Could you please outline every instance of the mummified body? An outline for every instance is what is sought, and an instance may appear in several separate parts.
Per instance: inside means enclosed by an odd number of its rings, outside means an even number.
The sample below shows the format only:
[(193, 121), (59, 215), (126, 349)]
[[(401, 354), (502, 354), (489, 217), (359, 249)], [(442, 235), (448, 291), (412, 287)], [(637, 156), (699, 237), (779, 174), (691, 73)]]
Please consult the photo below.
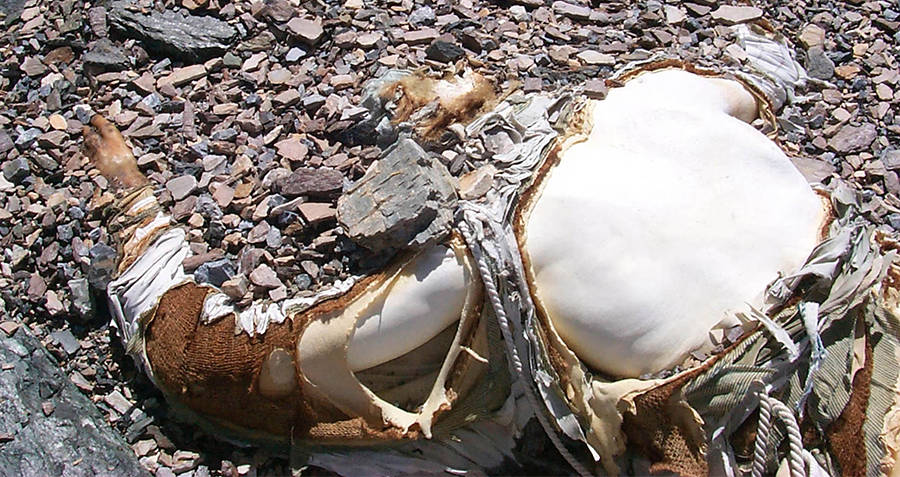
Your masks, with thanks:
[[(611, 378), (632, 377), (669, 369), (708, 341), (710, 329), (733, 320), (746, 304), (757, 305), (766, 285), (801, 266), (819, 241), (829, 210), (775, 144), (747, 123), (756, 117), (757, 101), (740, 83), (671, 70), (640, 75), (599, 102), (588, 102), (581, 119), (557, 144), (519, 205), (516, 233), (532, 297), (550, 335), (571, 349), (572, 358)], [(219, 424), (244, 433), (341, 443), (370, 442), (429, 436), (434, 426), (457, 410), (462, 399), (484, 379), (488, 363), (501, 357), (486, 337), (481, 278), (466, 247), (458, 239), (400, 258), (383, 272), (362, 280), (340, 296), (300, 310), (253, 304), (265, 324), (258, 335), (234, 332), (238, 314), (214, 314), (209, 311), (221, 297), (213, 288), (195, 284), (179, 265), (188, 253), (182, 230), (170, 228), (168, 218), (158, 207), (117, 131), (100, 118), (94, 118), (101, 137), (86, 131), (87, 151), (101, 172), (126, 190), (114, 218), (123, 252), (118, 276), (109, 289), (113, 310), (149, 374), (170, 399)], [(598, 426), (593, 444), (604, 458), (622, 451), (619, 413), (605, 422), (614, 433)], [(374, 386), (370, 378), (392, 363), (415, 372), (392, 389)], [(605, 390), (582, 400), (600, 410), (599, 397), (613, 396)], [(659, 383), (648, 381), (628, 390), (639, 393)], [(476, 92), (484, 104), (482, 86), (460, 90)], [(455, 102), (453, 111), (470, 111), (463, 102)], [(608, 401), (616, 411), (618, 395)]]

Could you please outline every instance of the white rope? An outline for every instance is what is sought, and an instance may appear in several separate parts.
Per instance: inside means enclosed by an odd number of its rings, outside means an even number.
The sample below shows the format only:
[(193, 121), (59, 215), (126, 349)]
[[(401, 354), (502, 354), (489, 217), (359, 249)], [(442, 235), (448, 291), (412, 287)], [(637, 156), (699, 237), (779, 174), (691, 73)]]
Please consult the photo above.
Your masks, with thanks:
[[(508, 345), (510, 359), (513, 369), (518, 376), (530, 377), (530, 371), (523, 367), (510, 327), (506, 313), (491, 272), (482, 254), (473, 253), (488, 297), (492, 306), (503, 336)], [(555, 428), (553, 428), (539, 405), (534, 389), (530, 383), (526, 383), (526, 390), (525, 394), (538, 420), (553, 444), (570, 466), (581, 476), (587, 476), (592, 475), (584, 467), (568, 450), (559, 437)], [(458, 227), (464, 239), (470, 248), (474, 249), (479, 246), (472, 234), (471, 230), (465, 221), (460, 221)]]
[(790, 408), (780, 401), (770, 396), (764, 390), (759, 392), (759, 421), (755, 446), (752, 473), (752, 477), (761, 477), (765, 472), (766, 454), (769, 444), (773, 422), (773, 415), (784, 424), (789, 442), (789, 453), (788, 460), (791, 477), (806, 477), (805, 452), (803, 448), (800, 430), (795, 417)]

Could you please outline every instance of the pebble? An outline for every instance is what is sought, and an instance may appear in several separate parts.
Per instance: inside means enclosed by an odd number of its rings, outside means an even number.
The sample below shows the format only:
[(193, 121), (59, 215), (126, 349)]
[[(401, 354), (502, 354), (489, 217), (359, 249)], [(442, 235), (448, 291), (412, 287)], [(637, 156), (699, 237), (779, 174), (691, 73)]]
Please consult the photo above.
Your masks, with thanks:
[(292, 18), (287, 24), (288, 30), (306, 44), (311, 45), (315, 45), (321, 38), (324, 32), (324, 31), (321, 25), (318, 21), (300, 18)]
[(279, 181), (279, 189), (282, 194), (287, 197), (305, 196), (314, 197), (334, 197), (341, 192), (343, 185), (343, 174), (333, 169), (321, 168), (322, 169), (299, 168), (288, 176)]
[(249, 278), (254, 285), (269, 289), (275, 289), (283, 286), (283, 284), (274, 271), (267, 264), (260, 264), (250, 273)]
[(745, 23), (757, 20), (763, 17), (763, 12), (760, 8), (752, 6), (743, 6), (721, 5), (716, 9), (710, 13), (713, 19), (725, 25), (731, 25)]
[(869, 146), (877, 138), (877, 131), (874, 125), (867, 123), (860, 126), (848, 125), (843, 126), (828, 142), (829, 148), (839, 153), (848, 153), (861, 151)]
[(179, 201), (183, 199), (194, 191), (197, 186), (197, 181), (195, 177), (190, 175), (184, 175), (169, 180), (166, 184), (166, 188), (171, 194), (174, 200)]

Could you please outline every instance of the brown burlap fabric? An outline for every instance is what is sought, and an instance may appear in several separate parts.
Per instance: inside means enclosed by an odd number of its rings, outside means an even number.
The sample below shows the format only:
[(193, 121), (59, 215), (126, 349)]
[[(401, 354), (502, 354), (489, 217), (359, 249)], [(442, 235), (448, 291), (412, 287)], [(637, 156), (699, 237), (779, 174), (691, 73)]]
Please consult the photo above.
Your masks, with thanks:
[(624, 412), (622, 428), (628, 439), (629, 445), (637, 449), (651, 461), (650, 472), (670, 472), (685, 476), (704, 476), (708, 474), (708, 467), (706, 456), (707, 449), (705, 436), (697, 433), (697, 426), (695, 422), (685, 420), (686, 415), (681, 395), (682, 387), (708, 367), (703, 366), (684, 374), (679, 378), (634, 397), (634, 412)]
[(865, 361), (863, 368), (859, 369), (853, 378), (850, 400), (838, 418), (827, 428), (825, 433), (828, 444), (829, 451), (836, 461), (843, 476), (865, 476), (867, 472), (866, 442), (863, 426), (865, 422), (870, 393), (870, 387), (874, 365), (872, 345), (868, 333), (866, 334)]

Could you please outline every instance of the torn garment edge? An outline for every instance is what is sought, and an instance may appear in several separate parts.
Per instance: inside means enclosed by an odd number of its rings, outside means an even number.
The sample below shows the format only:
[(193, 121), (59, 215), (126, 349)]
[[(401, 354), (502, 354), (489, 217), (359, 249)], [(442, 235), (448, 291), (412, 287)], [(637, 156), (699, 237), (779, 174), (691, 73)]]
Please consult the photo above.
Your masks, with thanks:
[[(849, 381), (845, 378), (851, 369), (852, 349), (843, 343), (852, 342), (857, 310), (863, 309), (866, 326), (878, 333), (889, 328), (884, 324), (897, 318), (884, 307), (882, 284), (888, 269), (894, 261), (894, 254), (879, 250), (873, 228), (857, 215), (850, 196), (840, 183), (831, 198), (839, 214), (831, 227), (830, 236), (816, 248), (798, 272), (777, 281), (769, 288), (767, 312), (789, 333), (799, 348), (801, 360), (792, 360), (763, 330), (750, 334), (706, 371), (683, 388), (689, 400), (707, 422), (706, 430), (710, 445), (710, 472), (731, 475), (737, 471), (737, 463), (728, 438), (759, 405), (758, 397), (751, 387), (754, 380), (763, 383), (766, 394), (776, 396), (794, 409), (807, 409), (807, 421), (821, 433), (843, 411), (850, 397)], [(866, 444), (870, 473), (884, 452), (883, 446), (874, 443), (875, 430), (868, 429)], [(811, 453), (822, 467), (834, 474), (838, 472), (825, 449), (812, 449)], [(778, 459), (774, 449), (787, 436), (776, 428), (775, 443), (767, 455), (767, 470), (774, 472)], [(885, 420), (884, 411), (872, 406), (866, 422), (875, 422), (879, 429)], [(882, 371), (888, 376), (897, 376), (897, 366), (882, 359)], [(886, 334), (879, 346), (895, 350), (896, 338)], [(883, 390), (872, 386), (873, 401), (884, 400)], [(801, 297), (801, 304), (779, 310), (795, 297)], [(809, 309), (817, 304), (820, 310)], [(816, 340), (821, 343), (817, 353)], [(878, 319), (879, 313), (887, 318)]]
[(232, 314), (236, 315), (235, 324), (236, 332), (245, 332), (250, 336), (261, 335), (265, 333), (269, 325), (281, 323), (290, 315), (303, 312), (317, 304), (332, 298), (338, 297), (348, 292), (358, 282), (358, 277), (351, 276), (343, 280), (337, 280), (330, 286), (312, 296), (287, 299), (279, 303), (253, 303), (245, 308), (239, 309), (234, 306), (230, 297), (218, 290), (209, 294), (204, 302), (200, 318), (201, 323), (210, 324), (222, 318)]

